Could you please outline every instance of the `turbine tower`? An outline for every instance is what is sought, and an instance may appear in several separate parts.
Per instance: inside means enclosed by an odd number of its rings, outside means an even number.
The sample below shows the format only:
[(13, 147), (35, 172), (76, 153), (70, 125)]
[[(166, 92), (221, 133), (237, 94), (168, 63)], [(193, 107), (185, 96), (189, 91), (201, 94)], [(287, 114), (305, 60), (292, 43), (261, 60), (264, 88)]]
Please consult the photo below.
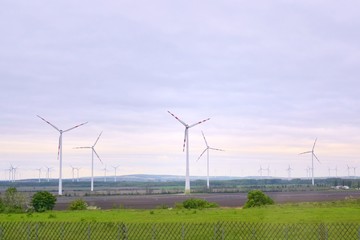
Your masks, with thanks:
[(203, 132), (201, 130), (206, 146), (206, 147), (199, 157), (198, 156), (197, 162), (206, 151), (207, 153), (207, 189), (211, 188), (210, 187), (209, 182), (209, 150), (221, 151), (225, 151), (224, 150), (210, 147), (207, 142), (207, 141)]
[(91, 170), (91, 191), (95, 190), (94, 189), (94, 152), (95, 154), (102, 164), (103, 164), (103, 163), (101, 159), (95, 150), (95, 148), (94, 148), (97, 143), (99, 139), (102, 134), (102, 132), (101, 132), (95, 142), (94, 145), (85, 147), (77, 147), (74, 149), (92, 149), (92, 153)]
[(36, 169), (39, 173), (38, 181), (40, 184), (41, 180), (41, 172), (42, 168), (38, 168)]
[(106, 177), (107, 169), (106, 164), (105, 167), (101, 170), (104, 170), (104, 182), (106, 182)]
[(288, 171), (288, 179), (290, 182), (291, 178), (291, 171), (293, 170), (290, 166), (290, 164), (286, 170)]
[(38, 117), (50, 125), (56, 130), (60, 133), (59, 139), (58, 150), (58, 159), (60, 159), (60, 161), (59, 166), (60, 164), (59, 171), (59, 185), (58, 194), (61, 195), (62, 195), (62, 134), (66, 132), (70, 131), (87, 123), (87, 122), (82, 123), (71, 128), (64, 130), (62, 130), (58, 128), (54, 125), (40, 116), (38, 115), (37, 115)]
[(50, 175), (50, 171), (53, 169), (51, 167), (45, 166), (47, 169), (47, 173), (46, 178), (47, 176), (47, 182), (49, 182)]
[(169, 110), (168, 113), (170, 114), (183, 125), (184, 125), (185, 129), (184, 139), (183, 148), (183, 153), (185, 149), (185, 144), (186, 146), (186, 169), (185, 188), (185, 194), (190, 194), (190, 182), (189, 163), (189, 129), (206, 121), (210, 120), (210, 118), (208, 118), (206, 119), (190, 125), (187, 124), (183, 121), (177, 117), (172, 113)]
[(260, 166), (260, 167), (258, 171), (260, 173), (261, 179), (262, 177), (262, 171), (266, 169), (263, 169), (261, 165)]
[(314, 143), (313, 146), (312, 150), (310, 151), (299, 153), (302, 154), (306, 154), (311, 153), (312, 157), (312, 166), (311, 171), (312, 177), (311, 175), (312, 179), (312, 184), (314, 187), (314, 156), (319, 163), (320, 163), (320, 162), (316, 155), (315, 154), (314, 150), (316, 142), (317, 142), (317, 138), (316, 138)]
[(72, 166), (71, 165), (72, 171), (72, 182), (74, 182), (74, 177), (75, 179), (74, 175), (74, 172), (76, 168)]
[(114, 178), (114, 182), (117, 182), (117, 169), (119, 166), (120, 165), (116, 166), (111, 166), (114, 168), (115, 174)]

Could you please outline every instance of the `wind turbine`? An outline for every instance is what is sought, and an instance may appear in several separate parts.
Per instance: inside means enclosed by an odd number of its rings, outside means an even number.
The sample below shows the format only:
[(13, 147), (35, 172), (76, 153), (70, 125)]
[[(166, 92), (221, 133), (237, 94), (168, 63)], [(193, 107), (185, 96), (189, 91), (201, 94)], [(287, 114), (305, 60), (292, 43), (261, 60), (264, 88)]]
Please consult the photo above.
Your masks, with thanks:
[(72, 171), (72, 182), (74, 182), (74, 171), (76, 168), (72, 166), (71, 165)]
[(116, 166), (111, 166), (114, 168), (115, 172), (114, 182), (117, 182), (117, 169), (119, 166), (120, 165)]
[(311, 153), (312, 157), (312, 166), (311, 170), (312, 176), (312, 184), (314, 187), (314, 156), (319, 163), (320, 163), (320, 162), (316, 155), (315, 154), (314, 150), (316, 142), (317, 142), (317, 138), (316, 138), (314, 143), (313, 146), (312, 150), (310, 151), (299, 153), (302, 154), (306, 154)]
[(260, 173), (261, 179), (262, 177), (262, 171), (266, 169), (263, 169), (261, 165), (260, 166), (260, 167), (258, 171)]
[(106, 164), (105, 167), (101, 170), (104, 170), (104, 182), (106, 182), (106, 175), (107, 169)]
[(53, 169), (51, 167), (45, 166), (47, 169), (47, 177), (46, 175), (47, 179), (47, 182), (49, 182), (50, 175), (50, 171)]
[(41, 180), (41, 172), (42, 168), (39, 168), (35, 169), (39, 172), (39, 176), (38, 181), (40, 184)]
[(102, 164), (103, 164), (102, 160), (101, 159), (95, 150), (95, 148), (94, 148), (97, 143), (99, 139), (102, 134), (102, 132), (101, 132), (95, 142), (94, 145), (85, 147), (77, 147), (74, 149), (92, 149), (92, 154), (91, 171), (91, 191), (95, 190), (94, 189), (94, 152), (95, 154)]
[(186, 169), (185, 188), (185, 194), (190, 194), (190, 182), (189, 163), (189, 129), (206, 121), (210, 120), (210, 118), (208, 118), (206, 119), (193, 124), (189, 125), (177, 117), (172, 113), (169, 111), (167, 112), (170, 114), (177, 120), (182, 124), (184, 125), (185, 129), (184, 139), (183, 148), (183, 152), (185, 149), (185, 144), (186, 146)]
[(351, 167), (348, 165), (347, 164), (348, 176), (350, 179), (350, 171)]
[(206, 151), (207, 153), (207, 189), (211, 188), (210, 187), (209, 182), (209, 150), (221, 151), (225, 151), (224, 150), (210, 147), (208, 144), (204, 134), (202, 130), (201, 133), (202, 133), (206, 146), (206, 147), (199, 157), (198, 156), (197, 162)]
[(77, 172), (77, 182), (79, 182), (79, 172), (81, 168), (76, 168)]
[(267, 170), (267, 177), (270, 177), (270, 169), (268, 165), (268, 168), (267, 168), (263, 170)]
[(286, 170), (288, 171), (288, 179), (290, 182), (291, 178), (291, 171), (293, 170), (290, 166), (290, 164)]

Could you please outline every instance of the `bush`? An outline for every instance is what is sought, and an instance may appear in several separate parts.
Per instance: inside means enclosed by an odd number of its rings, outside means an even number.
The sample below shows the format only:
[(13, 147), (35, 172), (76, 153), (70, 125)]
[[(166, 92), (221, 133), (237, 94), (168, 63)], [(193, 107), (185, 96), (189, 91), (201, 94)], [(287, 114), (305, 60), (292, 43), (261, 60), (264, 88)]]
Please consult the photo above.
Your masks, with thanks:
[(5, 212), (9, 213), (13, 213), (24, 212), (24, 211), (26, 204), (26, 198), (20, 193), (19, 193), (15, 187), (10, 187), (5, 191), (5, 195), (1, 202), (1, 209)]
[(274, 202), (270, 197), (259, 190), (253, 190), (249, 192), (248, 193), (248, 199), (244, 206), (244, 208), (259, 207), (257, 206), (269, 205), (274, 204)]
[[(181, 206), (187, 209), (196, 209), (211, 208), (218, 207), (218, 204), (209, 202), (205, 200), (201, 199), (191, 198), (184, 201), (183, 202)], [(178, 205), (177, 206), (178, 208)]]
[(77, 200), (72, 201), (69, 206), (69, 210), (86, 210), (88, 206), (88, 205), (85, 201), (81, 199), (77, 199)]
[(57, 198), (49, 192), (47, 191), (39, 191), (33, 195), (31, 202), (31, 204), (36, 212), (43, 212), (48, 210), (52, 210), (54, 208)]

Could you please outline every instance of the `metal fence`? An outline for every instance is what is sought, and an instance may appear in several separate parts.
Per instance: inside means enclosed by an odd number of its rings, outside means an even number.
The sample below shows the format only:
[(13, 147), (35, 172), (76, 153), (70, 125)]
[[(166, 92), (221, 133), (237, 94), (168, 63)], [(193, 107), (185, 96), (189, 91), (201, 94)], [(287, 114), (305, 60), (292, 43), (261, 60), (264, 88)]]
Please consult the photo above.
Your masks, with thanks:
[(356, 239), (360, 240), (360, 224), (299, 224), (281, 224), (259, 223), (229, 222), (207, 223), (153, 223), (155, 224), (141, 223), (137, 224), (133, 223), (108, 222), (29, 222), (0, 222), (0, 239), (19, 239), (30, 240), (35, 239), (58, 240), (56, 239), (93, 240), (97, 239), (104, 240), (110, 239), (127, 240), (186, 240), (201, 240), (250, 239), (250, 240), (275, 239), (323, 240)]

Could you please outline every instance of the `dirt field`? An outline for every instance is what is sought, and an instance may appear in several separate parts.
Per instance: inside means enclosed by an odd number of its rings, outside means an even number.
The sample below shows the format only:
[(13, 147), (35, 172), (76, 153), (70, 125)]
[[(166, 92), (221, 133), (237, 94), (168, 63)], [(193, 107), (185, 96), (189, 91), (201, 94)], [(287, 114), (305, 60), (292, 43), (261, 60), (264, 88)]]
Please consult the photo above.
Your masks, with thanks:
[[(199, 198), (218, 203), (222, 207), (242, 207), (246, 201), (247, 197), (247, 193), (238, 193), (236, 194), (206, 194), (176, 195), (169, 194), (157, 195), (128, 195), (106, 196), (97, 196), (83, 197), (82, 199), (86, 201), (90, 206), (96, 206), (102, 209), (109, 209), (122, 207), (130, 209), (153, 209), (162, 205), (165, 205), (172, 208), (176, 202), (181, 202), (189, 198)], [(327, 192), (282, 192), (266, 193), (277, 203), (304, 202), (313, 202), (328, 201), (343, 200), (348, 197), (351, 196), (355, 198), (360, 198), (360, 191), (329, 191)], [(70, 202), (78, 198), (74, 197), (59, 197), (54, 210), (66, 210)]]

